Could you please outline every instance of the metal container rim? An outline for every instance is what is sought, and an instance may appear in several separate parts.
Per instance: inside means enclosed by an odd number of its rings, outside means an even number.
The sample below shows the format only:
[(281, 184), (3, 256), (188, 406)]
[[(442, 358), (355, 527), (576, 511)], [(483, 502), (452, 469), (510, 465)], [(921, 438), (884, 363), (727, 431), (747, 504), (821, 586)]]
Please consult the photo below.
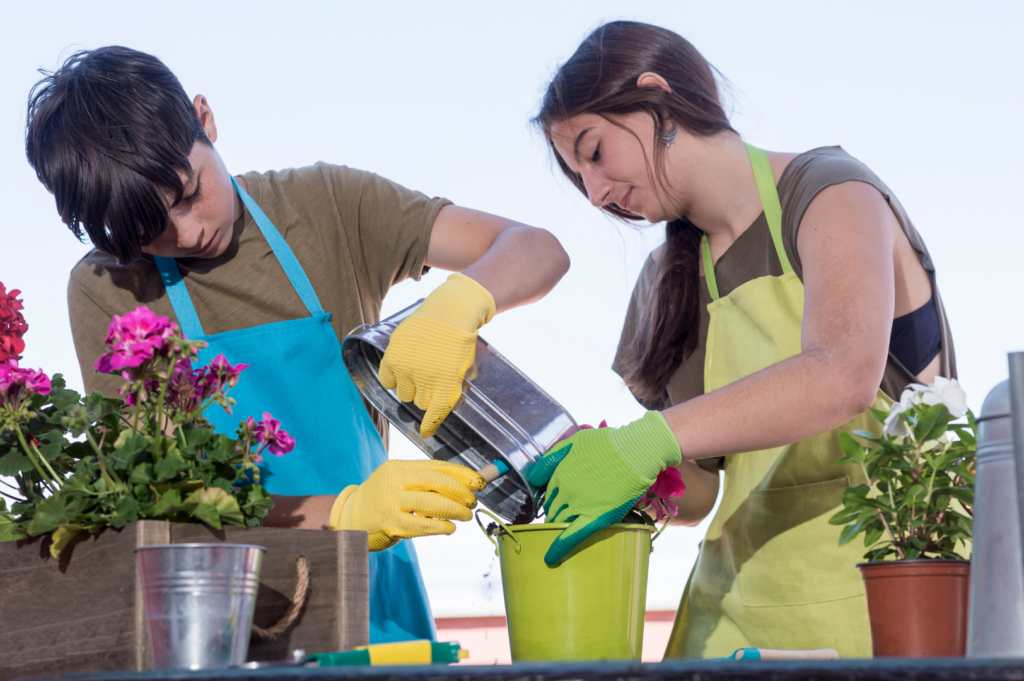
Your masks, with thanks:
[(137, 547), (134, 550), (135, 552), (156, 549), (166, 549), (171, 548), (176, 549), (180, 548), (205, 549), (240, 548), (251, 549), (255, 549), (266, 552), (266, 547), (257, 545), (230, 543), (182, 543), (178, 544), (159, 544)]
[[(560, 531), (569, 527), (570, 523), (534, 523), (525, 525), (509, 525), (505, 526), (510, 532), (514, 533), (549, 530), (556, 530)], [(616, 523), (601, 529), (641, 530), (647, 530), (653, 533), (658, 529), (649, 525), (636, 523)]]

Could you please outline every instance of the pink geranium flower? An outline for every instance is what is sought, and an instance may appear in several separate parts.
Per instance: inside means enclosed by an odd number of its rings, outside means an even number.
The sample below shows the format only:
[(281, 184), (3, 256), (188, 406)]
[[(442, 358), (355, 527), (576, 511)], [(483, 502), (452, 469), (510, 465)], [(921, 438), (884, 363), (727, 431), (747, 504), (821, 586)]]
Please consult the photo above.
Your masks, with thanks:
[(231, 365), (222, 353), (215, 357), (212, 361), (210, 365), (212, 371), (222, 386), (233, 387), (237, 384), (240, 373), (251, 365), (242, 363), (235, 365)]
[(151, 360), (164, 349), (166, 340), (177, 333), (176, 325), (170, 322), (167, 317), (159, 317), (143, 305), (133, 311), (121, 316), (114, 315), (110, 324), (105, 342), (108, 349), (96, 362), (94, 369), (101, 373), (110, 373), (138, 367)]
[(678, 498), (682, 496), (686, 488), (681, 478), (681, 473), (678, 468), (671, 466), (664, 470), (658, 475), (654, 484), (650, 489), (650, 493), (657, 497), (664, 499), (674, 498)]
[(26, 369), (19, 368), (16, 359), (0, 363), (0, 397), (13, 404), (18, 404), (23, 398), (33, 394), (47, 395), (51, 390), (51, 382), (48, 376), (40, 370)]
[(678, 512), (678, 505), (670, 499), (681, 497), (687, 488), (682, 480), (680, 470), (674, 466), (670, 466), (660, 472), (652, 486), (633, 507), (641, 510), (646, 509), (653, 513), (657, 522), (676, 516)]
[[(265, 445), (269, 451), (277, 456), (282, 456), (291, 451), (295, 445), (295, 440), (284, 430), (280, 428), (281, 424), (279, 420), (273, 418), (269, 412), (264, 412), (262, 420), (256, 424), (254, 432), (258, 440)], [(253, 421), (251, 416), (248, 423)]]

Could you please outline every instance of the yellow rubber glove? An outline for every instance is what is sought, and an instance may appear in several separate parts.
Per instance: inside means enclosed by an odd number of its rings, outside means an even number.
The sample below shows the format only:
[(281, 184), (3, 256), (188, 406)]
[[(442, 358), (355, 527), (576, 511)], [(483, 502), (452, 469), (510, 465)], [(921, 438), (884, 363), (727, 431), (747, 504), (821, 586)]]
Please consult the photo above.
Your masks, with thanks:
[(369, 551), (379, 551), (389, 548), (404, 538), (441, 534), (450, 535), (457, 529), (448, 519), (467, 521), (472, 518), (471, 510), (477, 504), (473, 491), (481, 491), (487, 483), (477, 472), (460, 465), (443, 461), (390, 460), (378, 467), (364, 483), (347, 487), (338, 497), (332, 507), (329, 526), (333, 530), (360, 530), (369, 533)]
[(424, 438), (432, 437), (454, 406), (461, 394), (463, 377), (474, 360), (478, 329), (493, 318), (496, 310), (493, 298), (485, 288), (472, 279), (462, 274), (452, 274), (447, 281), (431, 293), (418, 308), (395, 329), (380, 365), (379, 378), (385, 389), (397, 389), (397, 397), (404, 402), (412, 402), (426, 413), (419, 429)]

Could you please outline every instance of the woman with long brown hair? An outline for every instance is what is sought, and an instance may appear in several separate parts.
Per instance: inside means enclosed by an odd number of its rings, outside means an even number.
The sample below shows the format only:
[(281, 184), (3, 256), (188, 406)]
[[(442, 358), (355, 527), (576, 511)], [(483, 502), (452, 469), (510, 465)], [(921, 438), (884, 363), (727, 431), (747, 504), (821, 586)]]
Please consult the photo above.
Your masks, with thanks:
[(859, 467), (835, 464), (842, 456), (838, 435), (857, 429), (878, 431), (867, 406), (885, 407), (911, 383), (956, 376), (952, 342), (928, 250), (898, 200), (872, 171), (837, 146), (799, 153), (765, 152), (745, 143), (724, 113), (712, 68), (689, 42), (669, 30), (633, 22), (612, 22), (595, 30), (553, 77), (536, 118), (564, 174), (597, 208), (623, 219), (666, 224), (666, 242), (647, 261), (632, 296), (614, 366), (648, 412), (640, 420), (617, 429), (584, 430), (545, 456), (531, 473), (531, 483), (547, 487), (547, 522), (570, 522), (545, 559), (554, 565), (596, 530), (618, 521), (666, 465), (678, 466), (688, 487), (675, 522), (692, 526), (708, 515), (720, 493), (719, 470), (724, 470), (721, 499), (680, 604), (667, 656), (718, 657), (741, 647), (800, 649), (834, 648), (844, 656), (871, 656), (863, 585), (855, 566), (865, 550), (857, 542), (838, 547), (838, 528), (827, 524), (847, 486), (865, 482)]

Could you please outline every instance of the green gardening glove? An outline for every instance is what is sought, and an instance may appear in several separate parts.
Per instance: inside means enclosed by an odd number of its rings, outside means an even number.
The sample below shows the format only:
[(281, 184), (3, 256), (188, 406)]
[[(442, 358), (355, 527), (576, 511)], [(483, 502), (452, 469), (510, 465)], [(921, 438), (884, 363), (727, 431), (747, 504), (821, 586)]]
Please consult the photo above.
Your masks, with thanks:
[(654, 483), (658, 474), (668, 466), (680, 464), (682, 458), (678, 441), (660, 412), (648, 411), (641, 419), (622, 427), (582, 430), (560, 443), (537, 462), (528, 475), (529, 483), (536, 488), (547, 486), (544, 508), (547, 523), (566, 522), (570, 524), (553, 543), (545, 555), (545, 563), (551, 566), (558, 564), (576, 547), (595, 532), (619, 521)]

